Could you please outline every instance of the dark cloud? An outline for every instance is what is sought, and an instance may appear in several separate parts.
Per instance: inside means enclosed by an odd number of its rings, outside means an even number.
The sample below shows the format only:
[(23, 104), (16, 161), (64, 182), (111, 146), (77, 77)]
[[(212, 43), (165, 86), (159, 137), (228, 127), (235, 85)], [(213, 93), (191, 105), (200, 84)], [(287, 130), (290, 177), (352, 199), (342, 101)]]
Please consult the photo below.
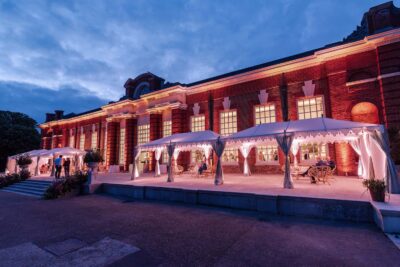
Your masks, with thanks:
[[(21, 108), (39, 119), (37, 113), (54, 110), (60, 101), (59, 96), (69, 97), (61, 108), (72, 111), (81, 111), (81, 103), (95, 102), (102, 98), (115, 100), (122, 95), (124, 82), (130, 77), (134, 77), (143, 72), (150, 71), (172, 82), (178, 81), (188, 83), (242, 68), (302, 52), (338, 41), (352, 32), (360, 22), (363, 14), (369, 8), (382, 2), (381, 0), (346, 1), (320, 0), (275, 0), (271, 1), (257, 0), (248, 1), (238, 0), (165, 0), (123, 0), (107, 1), (77, 0), (63, 1), (41, 0), (0, 0), (0, 81), (4, 81), (0, 90), (2, 108)], [(39, 99), (43, 93), (49, 99), (40, 102), (40, 106), (29, 104)], [(18, 83), (23, 89), (14, 87)]]
[(108, 102), (107, 100), (101, 99), (92, 94), (85, 94), (85, 88), (76, 88), (69, 86), (65, 86), (56, 90), (36, 86), (31, 84), (11, 82), (0, 82), (0, 91), (2, 92), (2, 96), (0, 99), (0, 110), (18, 111), (27, 114), (33, 118), (39, 123), (43, 122), (45, 118), (45, 113), (53, 111), (57, 109), (64, 110), (66, 114), (72, 112), (77, 113), (100, 107)]

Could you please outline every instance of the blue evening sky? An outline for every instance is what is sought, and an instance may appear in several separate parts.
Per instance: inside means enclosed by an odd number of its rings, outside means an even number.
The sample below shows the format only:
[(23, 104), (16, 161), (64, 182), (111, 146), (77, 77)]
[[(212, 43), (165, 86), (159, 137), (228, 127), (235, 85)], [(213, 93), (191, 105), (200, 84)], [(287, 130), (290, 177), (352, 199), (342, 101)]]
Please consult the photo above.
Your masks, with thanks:
[[(340, 40), (352, 32), (360, 22), (363, 14), (371, 7), (386, 1), (360, 0), (247, 0), (156, 0), (103, 0), (40, 1), (32, 0), (0, 0), (0, 110), (20, 111), (28, 114), (39, 122), (44, 121), (44, 113), (59, 109), (76, 113), (101, 106), (111, 100), (116, 100), (124, 94), (123, 84), (129, 77), (133, 78), (144, 72), (149, 71), (171, 82), (187, 83), (320, 47)], [(399, 6), (400, 0), (394, 3)]]

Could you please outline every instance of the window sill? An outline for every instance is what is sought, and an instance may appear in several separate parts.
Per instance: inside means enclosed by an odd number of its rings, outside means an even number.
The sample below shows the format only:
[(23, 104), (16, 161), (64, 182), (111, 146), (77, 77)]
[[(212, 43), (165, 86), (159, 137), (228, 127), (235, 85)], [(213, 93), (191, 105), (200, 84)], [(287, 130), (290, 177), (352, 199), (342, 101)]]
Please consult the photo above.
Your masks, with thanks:
[(222, 162), (222, 166), (237, 166), (240, 164), (237, 162)]
[(275, 162), (257, 162), (256, 161), (255, 166), (267, 166), (265, 165), (275, 166), (279, 165), (279, 161)]

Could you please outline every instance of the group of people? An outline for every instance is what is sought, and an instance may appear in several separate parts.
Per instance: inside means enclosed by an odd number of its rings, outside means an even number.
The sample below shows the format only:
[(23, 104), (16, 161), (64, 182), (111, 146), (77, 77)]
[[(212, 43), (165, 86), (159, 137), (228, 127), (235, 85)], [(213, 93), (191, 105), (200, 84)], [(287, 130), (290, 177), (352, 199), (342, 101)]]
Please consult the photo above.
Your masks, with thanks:
[(65, 177), (69, 177), (70, 173), (70, 168), (71, 162), (69, 158), (66, 158), (64, 161), (62, 155), (58, 155), (60, 156), (54, 160), (55, 170), (55, 178), (57, 179), (61, 178), (62, 167), (63, 168), (64, 166), (64, 171)]
[[(336, 164), (329, 156), (325, 159), (327, 160), (323, 160), (321, 157), (317, 157), (316, 159), (317, 161), (315, 165), (314, 166), (310, 166), (304, 173), (300, 174), (300, 175), (304, 177), (309, 174), (308, 173), (311, 168), (315, 166), (327, 166), (331, 168), (332, 170), (336, 168)], [(310, 176), (311, 180), (311, 183), (316, 183), (316, 178), (312, 176)]]

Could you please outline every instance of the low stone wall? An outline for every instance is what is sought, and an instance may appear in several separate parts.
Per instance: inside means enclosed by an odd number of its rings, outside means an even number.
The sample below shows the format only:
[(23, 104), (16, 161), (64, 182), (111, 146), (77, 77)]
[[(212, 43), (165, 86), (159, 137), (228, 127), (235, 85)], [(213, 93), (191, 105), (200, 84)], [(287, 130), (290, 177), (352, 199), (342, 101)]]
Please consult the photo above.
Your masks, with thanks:
[(301, 197), (272, 195), (262, 195), (246, 193), (224, 192), (217, 191), (197, 190), (143, 186), (122, 185), (112, 184), (102, 184), (98, 191), (108, 194), (117, 196), (121, 196), (138, 200), (166, 201), (198, 205), (202, 205), (245, 210), (262, 212), (281, 215), (297, 216), (311, 218), (335, 220), (342, 220), (360, 222), (373, 222), (373, 210), (370, 202), (345, 200), (325, 199)]

